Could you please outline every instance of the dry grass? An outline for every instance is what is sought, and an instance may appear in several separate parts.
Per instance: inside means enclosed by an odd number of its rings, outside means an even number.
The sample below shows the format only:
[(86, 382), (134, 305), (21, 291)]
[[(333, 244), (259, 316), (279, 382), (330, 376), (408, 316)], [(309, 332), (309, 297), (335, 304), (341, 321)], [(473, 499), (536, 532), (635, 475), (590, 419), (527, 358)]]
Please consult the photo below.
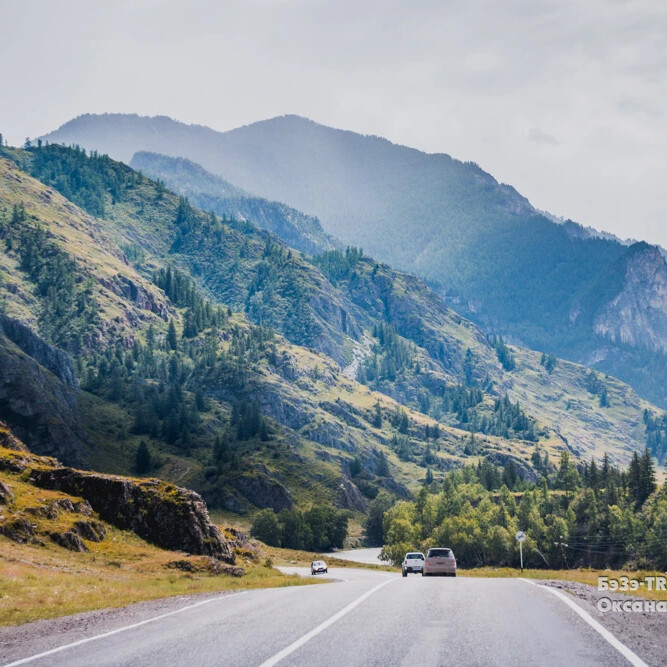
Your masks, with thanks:
[(73, 553), (51, 544), (43, 547), (23, 544), (18, 545), (0, 536), (0, 625), (16, 625), (31, 621), (105, 608), (118, 607), (137, 602), (173, 596), (207, 592), (302, 585), (312, 583), (295, 575), (286, 575), (263, 564), (239, 562), (246, 570), (246, 575), (240, 578), (223, 575), (186, 573), (165, 567), (170, 561), (186, 559), (182, 554), (162, 550), (148, 544), (131, 534), (113, 530), (100, 545), (89, 543), (90, 553)]
[(73, 512), (59, 511), (56, 518), (47, 518), (31, 511), (63, 498), (77, 499), (62, 493), (37, 488), (15, 475), (0, 472), (0, 479), (9, 485), (14, 495), (9, 507), (0, 508), (0, 523), (11, 521), (15, 517), (26, 517), (33, 525), (38, 543), (18, 544), (0, 535), (0, 625), (12, 625), (103, 608), (118, 607), (137, 602), (172, 596), (217, 591), (290, 586), (313, 583), (295, 576), (286, 575), (264, 563), (263, 558), (257, 563), (248, 558), (237, 557), (237, 564), (246, 570), (245, 576), (215, 575), (204, 571), (186, 572), (168, 567), (169, 562), (187, 560), (195, 565), (202, 564), (202, 558), (158, 548), (142, 540), (133, 533), (119, 530), (106, 523), (107, 535), (101, 542), (84, 541), (90, 552), (72, 552), (53, 543), (48, 536), (51, 531), (63, 532), (71, 529), (73, 522), (87, 518)]

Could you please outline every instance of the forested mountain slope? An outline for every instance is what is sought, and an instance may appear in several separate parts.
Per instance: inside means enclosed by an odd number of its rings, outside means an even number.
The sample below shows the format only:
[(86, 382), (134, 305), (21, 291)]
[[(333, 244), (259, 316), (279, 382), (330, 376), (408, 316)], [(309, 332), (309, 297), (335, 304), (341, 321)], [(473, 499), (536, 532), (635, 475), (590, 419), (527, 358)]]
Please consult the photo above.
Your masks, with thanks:
[(588, 365), (621, 377), (653, 401), (667, 407), (667, 265), (661, 252), (643, 243), (628, 247), (612, 239), (578, 236), (536, 211), (525, 198), (472, 163), (462, 163), (444, 154), (428, 154), (374, 137), (329, 128), (295, 116), (276, 118), (222, 133), (198, 126), (189, 126), (164, 117), (149, 118), (132, 115), (84, 115), (46, 136), (50, 140), (95, 148), (127, 161), (140, 149), (188, 158), (244, 189), (319, 216), (325, 231), (347, 243), (365, 248), (372, 256), (427, 279), (458, 311), (511, 340)]
[[(390, 269), (354, 249), (329, 251), (310, 260), (247, 221), (226, 220), (199, 211), (160, 184), (107, 157), (53, 145), (28, 150), (2, 149), (0, 156), (0, 297), (6, 321), (0, 333), (0, 354), (21, 361), (1, 365), (4, 383), (11, 369), (33, 368), (60, 388), (73, 416), (69, 426), (83, 444), (72, 453), (54, 433), (35, 430), (30, 447), (110, 472), (147, 471), (200, 490), (212, 505), (242, 512), (253, 506), (279, 509), (305, 503), (329, 503), (360, 510), (382, 488), (404, 495), (422, 478), (484, 455), (503, 466), (509, 461), (526, 476), (534, 476), (545, 464), (543, 455), (568, 450), (581, 459), (607, 452), (620, 463), (646, 442), (644, 409), (651, 418), (655, 454), (663, 452), (662, 412), (639, 399), (628, 386), (575, 365), (486, 338), (477, 327), (445, 307), (440, 297), (417, 279)], [(0, 414), (13, 428), (37, 417), (48, 422), (48, 408), (38, 390), (51, 391), (21, 371), (14, 372), (14, 395), (0, 395)], [(48, 360), (59, 349), (69, 353), (76, 378), (66, 387), (64, 374)], [(44, 344), (28, 348), (15, 320), (23, 322)], [(52, 411), (64, 419), (57, 404)]]

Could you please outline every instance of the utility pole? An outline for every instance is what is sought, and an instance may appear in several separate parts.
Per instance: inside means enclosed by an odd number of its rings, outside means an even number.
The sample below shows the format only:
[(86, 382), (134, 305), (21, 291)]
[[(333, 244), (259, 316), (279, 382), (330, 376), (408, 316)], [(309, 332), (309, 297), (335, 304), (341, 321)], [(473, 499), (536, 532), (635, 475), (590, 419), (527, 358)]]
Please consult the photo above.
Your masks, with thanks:
[(564, 550), (564, 547), (568, 547), (570, 545), (562, 543), (563, 537), (561, 534), (559, 537), (559, 542), (554, 542), (554, 545), (558, 546), (560, 550), (561, 556), (564, 564), (567, 570), (568, 568), (569, 571), (569, 565), (568, 565)]

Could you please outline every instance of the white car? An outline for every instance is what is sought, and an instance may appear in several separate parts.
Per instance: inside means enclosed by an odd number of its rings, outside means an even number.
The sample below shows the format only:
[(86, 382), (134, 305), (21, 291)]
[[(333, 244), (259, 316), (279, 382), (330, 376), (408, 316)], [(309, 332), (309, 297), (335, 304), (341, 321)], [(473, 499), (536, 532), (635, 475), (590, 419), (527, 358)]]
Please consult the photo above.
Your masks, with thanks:
[(324, 573), (324, 574), (328, 573), (327, 565), (323, 560), (318, 560), (311, 563), (311, 575), (315, 575), (319, 573)]
[(420, 552), (408, 552), (406, 555), (402, 564), (402, 576), (407, 577), (408, 573), (420, 573), (422, 572), (425, 559), (424, 554)]

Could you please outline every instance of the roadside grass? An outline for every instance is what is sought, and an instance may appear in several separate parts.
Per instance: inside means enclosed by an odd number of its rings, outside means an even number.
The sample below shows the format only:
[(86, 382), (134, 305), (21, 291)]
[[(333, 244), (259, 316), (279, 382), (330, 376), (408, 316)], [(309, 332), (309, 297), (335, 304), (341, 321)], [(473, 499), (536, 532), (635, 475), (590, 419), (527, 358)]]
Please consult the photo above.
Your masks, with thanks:
[[(520, 577), (528, 579), (570, 581), (586, 584), (598, 588), (598, 577), (604, 576), (618, 581), (622, 577), (627, 577), (631, 580), (637, 580), (646, 584), (635, 591), (606, 591), (610, 593), (620, 593), (642, 597), (655, 600), (667, 600), (667, 591), (648, 590), (645, 577), (654, 576), (665, 576), (664, 572), (640, 571), (605, 570), (580, 569), (558, 570), (525, 569), (522, 573), (519, 569), (505, 567), (499, 568), (487, 567), (465, 569), (459, 568), (458, 572), (459, 576), (486, 578), (503, 578)], [(601, 595), (606, 592), (600, 591)]]
[(99, 544), (88, 542), (89, 553), (74, 553), (48, 543), (43, 546), (15, 543), (0, 535), (0, 626), (15, 625), (33, 621), (167, 597), (200, 593), (306, 585), (315, 582), (293, 575), (286, 575), (266, 565), (263, 559), (259, 563), (237, 558), (237, 564), (247, 569), (244, 577), (180, 571), (166, 567), (170, 561), (190, 560), (196, 563), (198, 558), (156, 548), (130, 533), (111, 528), (103, 542)]

